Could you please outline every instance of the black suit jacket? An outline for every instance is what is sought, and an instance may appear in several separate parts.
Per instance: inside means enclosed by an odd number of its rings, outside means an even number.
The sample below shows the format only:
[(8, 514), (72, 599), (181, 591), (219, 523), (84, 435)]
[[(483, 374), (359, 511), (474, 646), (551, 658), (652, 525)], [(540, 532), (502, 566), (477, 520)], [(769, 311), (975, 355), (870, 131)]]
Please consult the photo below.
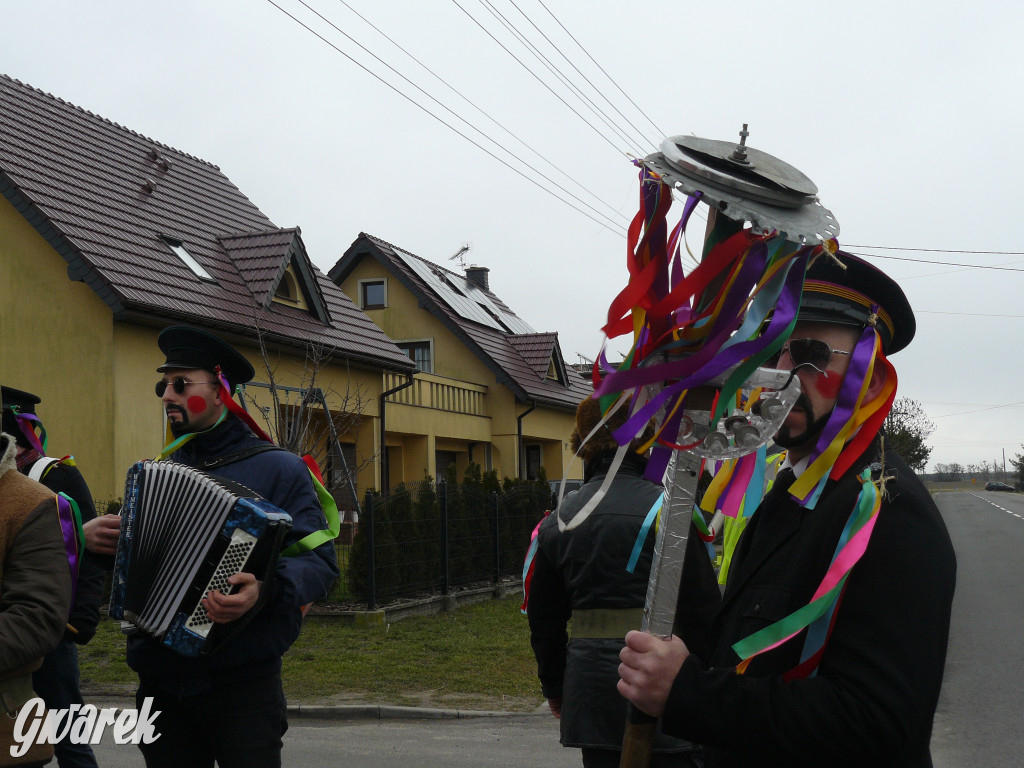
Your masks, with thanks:
[(799, 663), (806, 631), (752, 661), (745, 675), (737, 675), (734, 643), (807, 605), (825, 574), (862, 486), (856, 475), (879, 457), (876, 443), (837, 481), (829, 481), (815, 509), (802, 509), (788, 494), (766, 499), (748, 525), (738, 545), (721, 606), (713, 625), (713, 648), (703, 657), (690, 655), (677, 677), (664, 716), (664, 730), (707, 745), (707, 766), (931, 766), (929, 740), (943, 673), (956, 568), (955, 556), (944, 523), (928, 492), (902, 460), (890, 453), (885, 456), (886, 492), (868, 548), (850, 575), (835, 616), (833, 629), (815, 677), (785, 682), (784, 675)]

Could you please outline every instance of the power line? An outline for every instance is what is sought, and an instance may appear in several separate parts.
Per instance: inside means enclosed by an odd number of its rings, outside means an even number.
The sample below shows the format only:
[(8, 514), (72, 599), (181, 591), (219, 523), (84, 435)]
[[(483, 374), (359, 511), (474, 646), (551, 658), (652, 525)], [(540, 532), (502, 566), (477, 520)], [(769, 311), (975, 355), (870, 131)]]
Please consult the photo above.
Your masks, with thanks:
[(558, 45), (553, 42), (548, 36), (518, 5), (515, 0), (508, 0), (512, 5), (533, 27), (548, 43), (583, 79), (593, 90), (599, 96), (641, 137), (641, 143), (648, 143), (655, 147), (657, 146), (656, 142), (651, 142), (637, 126), (624, 114), (616, 106), (573, 62)]
[(958, 412), (949, 414), (945, 414), (934, 416), (929, 413), (929, 418), (943, 418), (966, 415), (993, 410), (1003, 409), (1004, 408), (1024, 406), (1024, 401), (1019, 402), (990, 406), (969, 411)]
[(470, 128), (495, 145), (522, 164), (598, 215), (603, 217), (612, 225), (618, 224), (605, 214), (598, 211), (591, 205), (544, 174), (506, 148), (437, 99), (411, 80), (364, 46), (316, 10), (311, 7), (303, 0), (298, 0), (298, 2), (377, 61), (430, 99), (439, 106), (461, 121)]
[[(586, 216), (596, 223), (619, 235), (623, 234), (621, 230), (609, 225), (614, 223), (606, 216), (597, 211), (587, 204), (582, 201), (581, 202), (600, 216), (604, 217), (608, 223), (599, 220), (585, 211), (582, 210), (563, 198), (554, 193), (551, 189), (543, 185), (489, 150), (422, 105), (417, 102), (398, 88), (385, 80), (379, 75), (371, 70), (360, 62), (337, 46), (311, 27), (280, 6), (273, 0), (266, 1), (329, 46), (401, 96), (470, 143), (525, 179), (580, 213)], [(315, 14), (323, 19), (323, 17), (313, 9), (309, 9)], [(545, 178), (547, 178), (525, 163), (532, 170)], [(476, 130), (490, 140), (487, 136), (474, 127), (474, 130)], [(309, 8), (302, 0), (298, 0), (301, 4)], [(578, 200), (580, 199), (568, 192), (566, 193)], [(561, 186), (551, 182), (564, 191), (565, 191)], [(396, 72), (400, 76), (408, 81), (408, 79)], [(466, 122), (463, 118), (459, 118)]]
[(594, 125), (583, 116), (557, 93), (487, 29), (456, 0), (451, 1), (496, 43), (511, 56), (561, 102), (585, 123), (618, 153), (629, 155), (618, 147)]
[(546, 56), (510, 21), (488, 0), (477, 0), (509, 32), (565, 87), (578, 99), (597, 117), (622, 140), (629, 146), (635, 141), (616, 125), (612, 121), (601, 109), (561, 72), (555, 64)]
[(915, 314), (951, 315), (956, 316), (984, 317), (1014, 319), (1024, 319), (1024, 315), (993, 314), (985, 313), (977, 313), (955, 312), (939, 311), (915, 310)]
[(507, 135), (534, 154), (567, 179), (574, 183), (615, 214), (621, 218), (626, 219), (619, 211), (550, 160), (470, 99), (433, 70), (349, 4), (346, 0), (337, 0), (344, 6), (441, 83), (471, 106)]
[[(859, 256), (870, 256), (876, 258), (883, 259), (935, 265), (958, 267), (969, 269), (975, 269), (1016, 272), (1024, 272), (1024, 268), (1018, 268), (998, 266), (978, 265), (936, 261), (875, 254), (857, 253), (847, 250), (851, 248), (864, 246), (844, 246), (844, 250)], [(893, 250), (928, 250), (926, 249), (909, 249), (893, 248)], [(975, 252), (978, 253), (997, 253), (995, 252)], [(1015, 255), (1010, 253), (1005, 253), (1002, 255)]]
[(544, 9), (566, 33), (580, 49), (598, 68), (605, 76), (630, 102), (644, 117), (654, 128), (658, 135), (667, 136), (666, 132), (659, 128), (653, 121), (601, 66), (553, 13), (542, 0), (537, 0)]
[(987, 255), (999, 255), (1024, 256), (1024, 252), (994, 251), (963, 250), (953, 249), (918, 248), (910, 247), (881, 246), (861, 245), (844, 245), (844, 248), (862, 248), (878, 250), (892, 250), (924, 252), (953, 253)]

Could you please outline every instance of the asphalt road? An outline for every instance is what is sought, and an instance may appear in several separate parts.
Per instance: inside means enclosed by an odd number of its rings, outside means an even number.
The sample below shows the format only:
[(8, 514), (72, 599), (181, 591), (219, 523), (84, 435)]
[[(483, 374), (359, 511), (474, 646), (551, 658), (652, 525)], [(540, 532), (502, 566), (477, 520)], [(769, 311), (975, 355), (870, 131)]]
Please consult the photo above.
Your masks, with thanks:
[[(932, 747), (935, 768), (960, 768), (964, 766), (1024, 767), (1024, 734), (1019, 724), (1024, 707), (1024, 690), (1018, 677), (1024, 670), (1024, 524), (1024, 494), (976, 491), (938, 494), (936, 500), (948, 526), (958, 556), (958, 580), (945, 678), (935, 722)], [(531, 715), (437, 720), (293, 720), (285, 739), (284, 765), (393, 768), (517, 766), (523, 768), (578, 767), (580, 753), (559, 746), (557, 723), (548, 713)], [(136, 747), (112, 745), (109, 741), (96, 749), (100, 766), (112, 768), (143, 765)]]
[[(329, 766), (336, 768), (492, 768), (515, 766), (519, 768), (579, 768), (580, 751), (559, 746), (557, 721), (549, 714), (507, 716), (439, 720), (356, 720), (350, 721), (292, 720), (285, 738), (283, 764), (287, 767)], [(136, 746), (118, 746), (107, 741), (94, 749), (101, 768), (132, 768), (145, 765)]]
[(1024, 703), (1024, 688), (1020, 680), (1024, 666), (1024, 494), (980, 491), (937, 494), (936, 500), (948, 526), (958, 558), (958, 576), (946, 670), (932, 740), (933, 757), (936, 768), (960, 768), (964, 766), (1024, 766), (1024, 734), (1020, 726)]

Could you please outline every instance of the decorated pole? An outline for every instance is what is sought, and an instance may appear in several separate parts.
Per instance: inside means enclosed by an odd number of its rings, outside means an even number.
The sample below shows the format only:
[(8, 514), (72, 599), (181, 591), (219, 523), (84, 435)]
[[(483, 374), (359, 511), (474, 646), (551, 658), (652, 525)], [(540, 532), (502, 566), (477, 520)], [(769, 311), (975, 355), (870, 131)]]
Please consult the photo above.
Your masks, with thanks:
[[(702, 527), (705, 520), (694, 512), (695, 488), (685, 487), (680, 465), (686, 455), (716, 464), (716, 475), (730, 480), (716, 489), (716, 512), (734, 516), (743, 504), (749, 512), (759, 503), (763, 485), (766, 447), (799, 395), (799, 380), (793, 374), (770, 367), (794, 328), (806, 266), (817, 257), (832, 258), (839, 228), (834, 216), (818, 202), (816, 186), (794, 167), (746, 145), (746, 124), (738, 144), (686, 136), (668, 137), (659, 152), (636, 162), (640, 169), (641, 206), (628, 231), (628, 284), (611, 303), (604, 331), (609, 340), (632, 332), (633, 344), (621, 365), (611, 366), (603, 349), (592, 371), (595, 392), (606, 418), (621, 407), (629, 408), (629, 419), (614, 432), (621, 456), (653, 420), (656, 434), (640, 450), (651, 450), (646, 479), (666, 484), (641, 630), (662, 637), (671, 636), (691, 519)], [(642, 768), (648, 765), (656, 730), (655, 720), (630, 707), (620, 766)], [(700, 259), (686, 271), (681, 255), (688, 221), (699, 203), (707, 205), (711, 213)], [(687, 196), (680, 222), (669, 231), (666, 219), (675, 193)], [(578, 526), (603, 497), (601, 489), (565, 528)], [(617, 463), (604, 482), (610, 485)]]

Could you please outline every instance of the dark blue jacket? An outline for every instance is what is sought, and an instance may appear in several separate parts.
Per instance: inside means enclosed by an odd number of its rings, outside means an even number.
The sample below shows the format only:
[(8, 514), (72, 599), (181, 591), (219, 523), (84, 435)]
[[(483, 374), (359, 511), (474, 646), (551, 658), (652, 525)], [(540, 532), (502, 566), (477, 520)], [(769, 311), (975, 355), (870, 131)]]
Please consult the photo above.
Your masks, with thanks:
[[(301, 624), (301, 606), (324, 597), (339, 574), (333, 542), (328, 542), (311, 551), (294, 556), (279, 558), (273, 579), (263, 585), (264, 601), (257, 614), (238, 634), (211, 656), (189, 659), (138, 635), (128, 637), (128, 664), (143, 677), (156, 680), (161, 687), (185, 695), (207, 691), (211, 680), (227, 681), (276, 673), (280, 669), (281, 657), (298, 636)], [(308, 468), (298, 456), (284, 450), (264, 451), (233, 462), (208, 468), (207, 463), (248, 448), (266, 444), (236, 417), (231, 416), (211, 432), (195, 438), (172, 455), (170, 459), (243, 484), (291, 515), (294, 524), (285, 541), (285, 547), (313, 532), (326, 528), (327, 524), (312, 483)]]

